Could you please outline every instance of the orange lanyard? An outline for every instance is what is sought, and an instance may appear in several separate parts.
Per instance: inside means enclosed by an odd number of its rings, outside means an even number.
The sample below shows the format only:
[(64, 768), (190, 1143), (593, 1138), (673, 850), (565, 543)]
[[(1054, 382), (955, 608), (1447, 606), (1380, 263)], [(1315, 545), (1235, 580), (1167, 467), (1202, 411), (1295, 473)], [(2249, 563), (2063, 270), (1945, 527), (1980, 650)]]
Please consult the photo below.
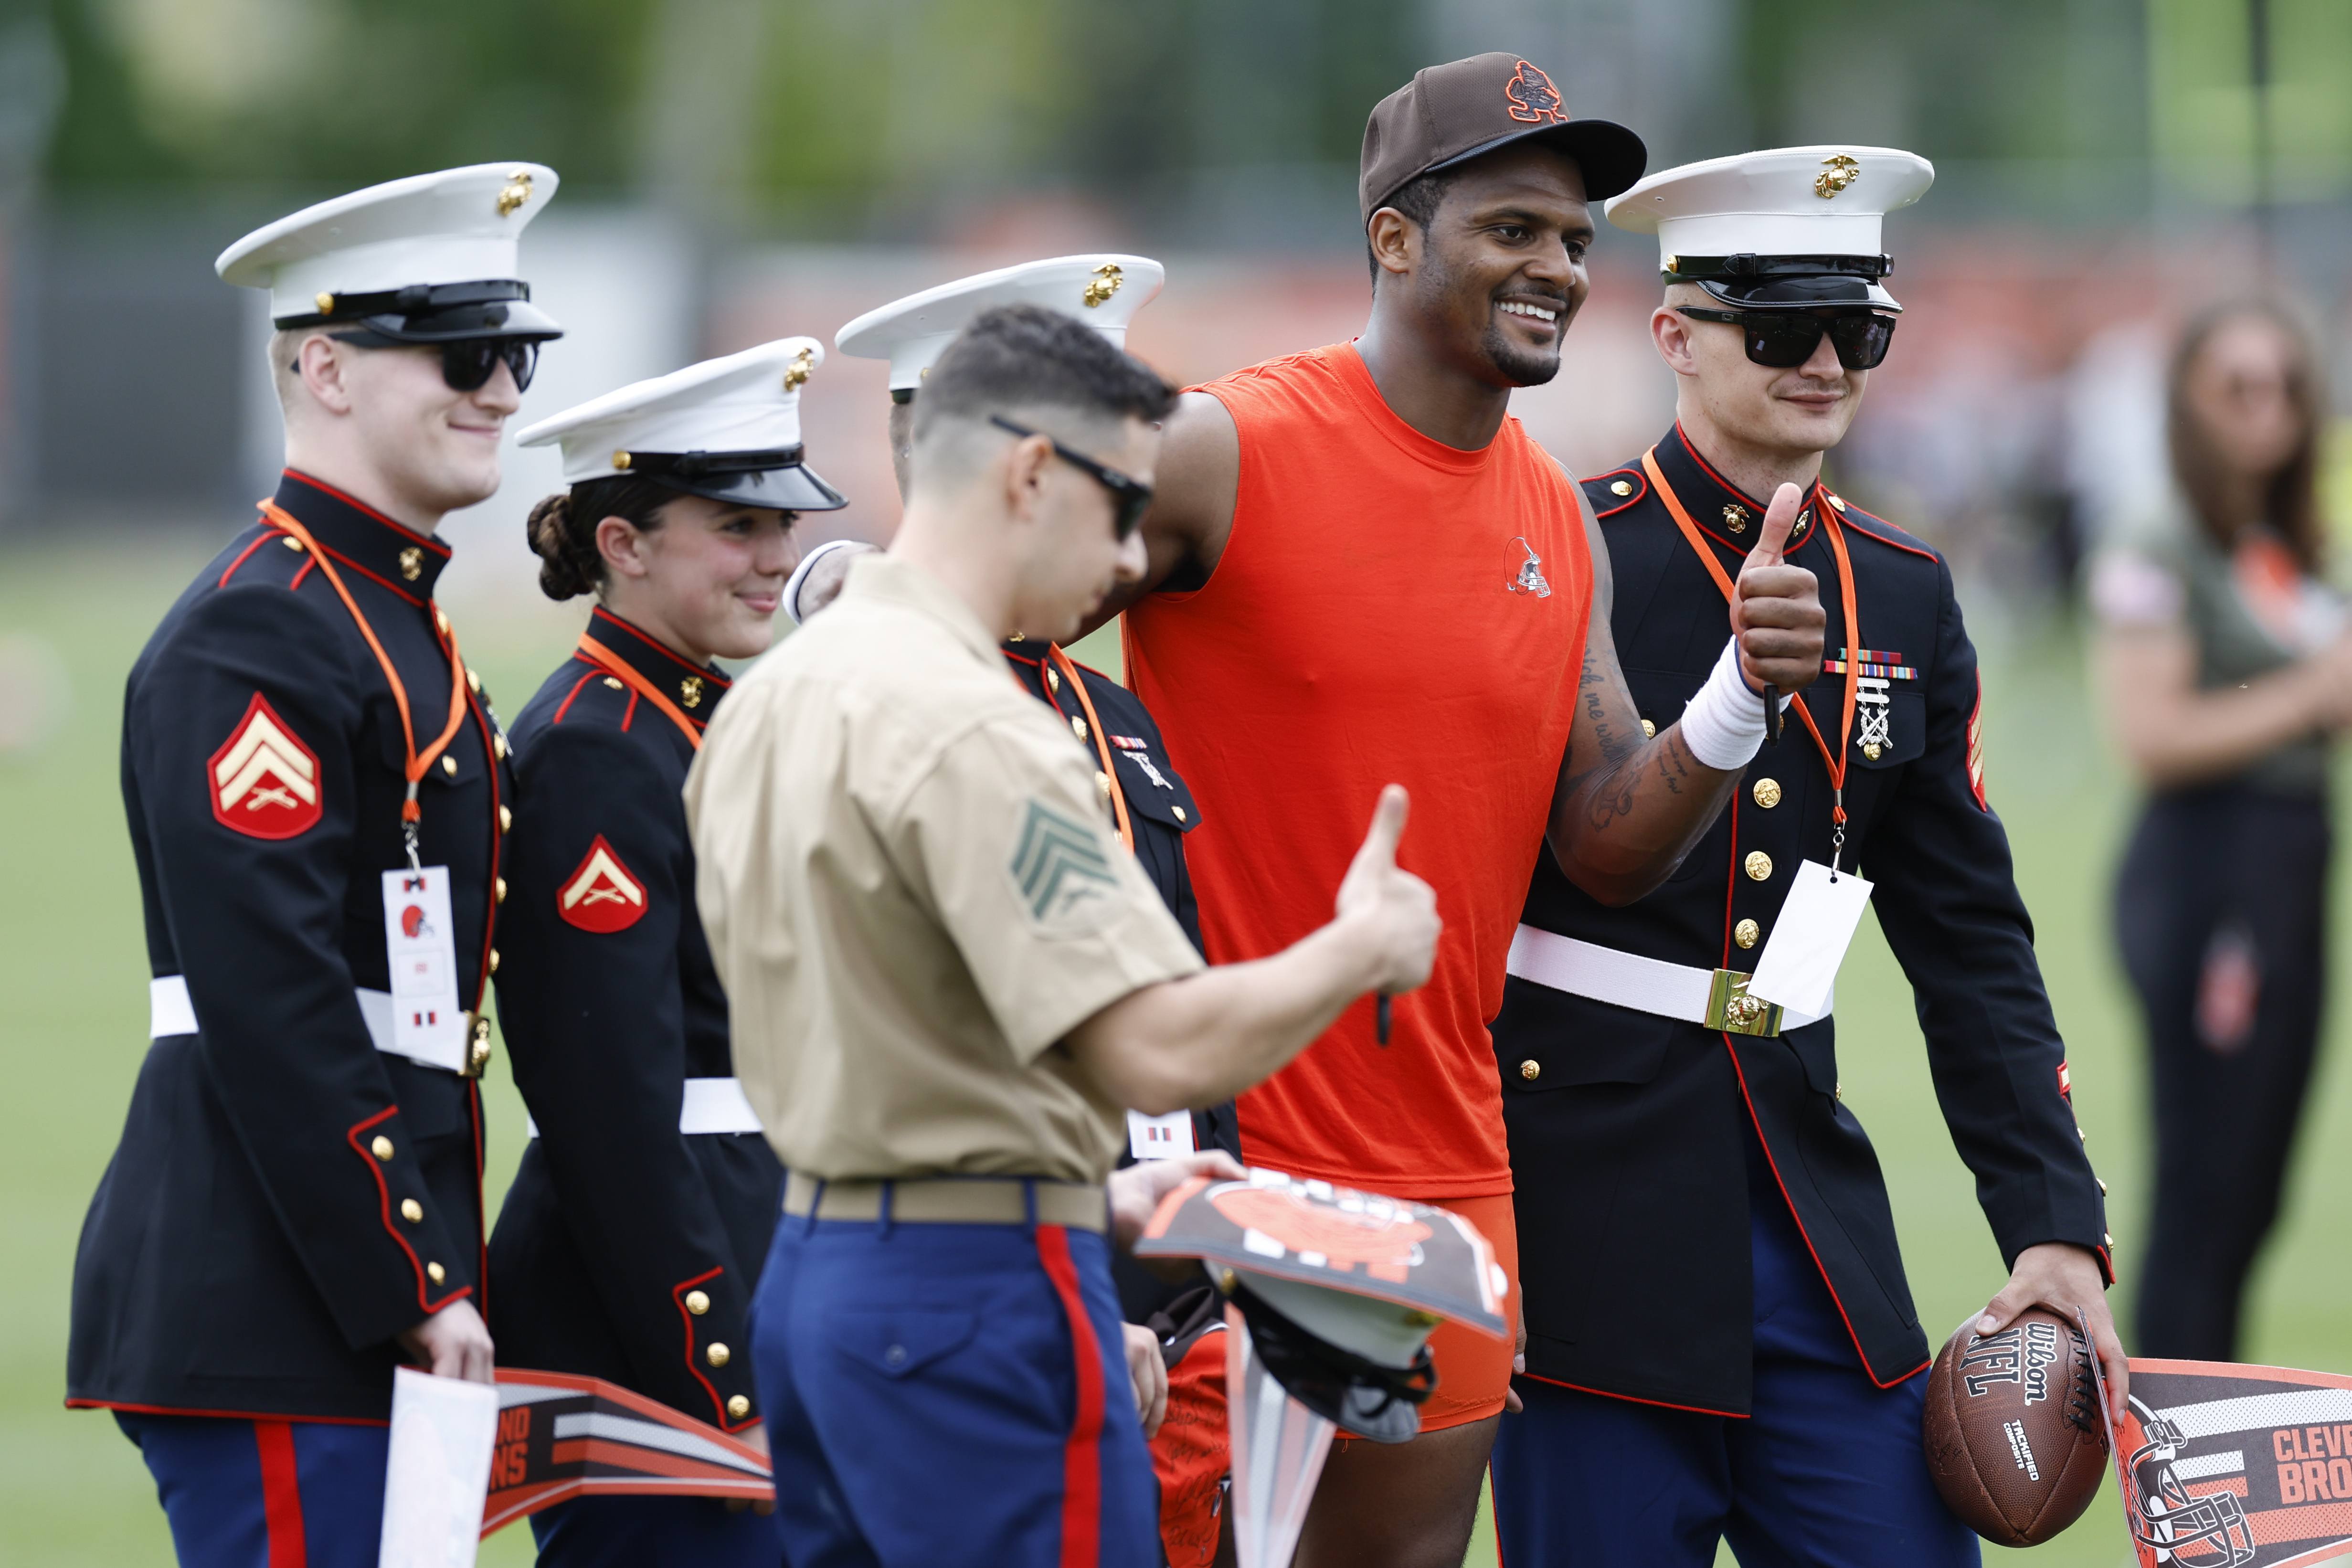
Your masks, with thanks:
[(413, 869), (419, 865), (417, 825), (421, 820), (419, 784), (425, 772), (450, 744), (467, 714), (463, 665), (453, 629), (436, 605), (434, 620), (450, 662), (452, 681), (447, 721), (439, 736), (421, 753), (416, 747), (410, 706), (403, 679), (328, 555), (306, 527), (271, 500), (260, 503), (272, 523), (302, 545), (324, 574), (377, 659), (391, 688), (403, 726), (406, 792), (402, 809), (404, 846)]
[(617, 656), (583, 630), (579, 639), (578, 649), (584, 657), (626, 684), (641, 697), (652, 703), (671, 721), (697, 752), (701, 744), (700, 735), (690, 720), (662, 692)]
[(1101, 766), (1122, 844), (1131, 855), (1135, 850), (1134, 834), (1127, 805), (1114, 768), (1109, 742), (1076, 667), (1058, 645), (1048, 644), (1047, 656), (1073, 688), (1084, 712)]
[[(1833, 854), (1843, 847), (1846, 817), (1843, 805), (1843, 789), (1858, 689), (1859, 659), (1848, 657), (1845, 665), (1839, 747), (1830, 749), (1801, 698), (1792, 704), (1822, 755), (1833, 789)], [(1728, 603), (1736, 600), (1735, 584), (1667, 481), (1655, 460), (1654, 447), (1643, 455), (1642, 467), (1667, 510)], [(1834, 510), (1821, 501), (1815, 484), (1815, 508), (1839, 565), (1841, 601), (1851, 653), (1862, 647), (1858, 636), (1858, 609), (1850, 559)]]

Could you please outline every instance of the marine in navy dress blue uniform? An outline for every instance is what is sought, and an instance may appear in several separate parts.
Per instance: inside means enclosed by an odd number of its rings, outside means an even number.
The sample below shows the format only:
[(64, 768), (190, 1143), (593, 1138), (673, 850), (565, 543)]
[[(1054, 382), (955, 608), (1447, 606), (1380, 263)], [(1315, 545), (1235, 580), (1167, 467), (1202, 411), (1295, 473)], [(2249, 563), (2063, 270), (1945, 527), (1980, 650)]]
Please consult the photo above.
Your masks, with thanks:
[[(2002, 826), (1984, 794), (1981, 680), (1944, 559), (1926, 544), (1815, 483), (1806, 489), (1785, 558), (1817, 574), (1827, 620), (1823, 676), (1788, 710), (1724, 813), (1662, 889), (1627, 909), (1605, 909), (1545, 863), (1537, 868), (1494, 1036), (1513, 1161), (1528, 1334), (1523, 1416), (1505, 1420), (1493, 1467), (1502, 1550), (1511, 1563), (1711, 1563), (1721, 1535), (1747, 1563), (1974, 1563), (1979, 1546), (1937, 1497), (1921, 1456), (1920, 1421), (1931, 1344), (1908, 1292), (1882, 1172), (1862, 1124), (1842, 1100), (1833, 1018), (1743, 1017), (1735, 991), (1762, 954), (1801, 862), (1832, 862), (1874, 881), (1876, 920), (1913, 988), (1939, 1103), (2006, 1264), (2043, 1242), (2086, 1248), (2111, 1282), (2101, 1194), (2072, 1115), (2067, 1071)], [(1676, 426), (1643, 458), (1584, 482), (1615, 568), (1612, 632), (1645, 728), (1673, 724), (1716, 660), (1725, 595), (1673, 513), (1676, 502), (1729, 577), (1754, 546), (1769, 503), (1722, 478)], [(1599, 948), (1665, 963), (1716, 983), (1704, 1021), (1638, 1005), (1642, 982), (1604, 978)], [(1834, 843), (1832, 755), (1844, 759), (1843, 850)], [(1853, 731), (1843, 741), (1849, 662), (1856, 659)]]
[[(480, 1006), (494, 955), (502, 838), (515, 789), (507, 746), (433, 595), (450, 547), (320, 479), (289, 468), (259, 517), (204, 568), (156, 629), (126, 684), (121, 776), (152, 972), (152, 1042), (80, 1239), (73, 1284), (68, 1404), (111, 1408), (154, 1474), (183, 1564), (373, 1564), (377, 1550), (394, 1367), (457, 1342), (467, 1375), (488, 1376), (489, 1341), (471, 1317), (483, 1298), (481, 1068), (490, 1050)], [(354, 404), (447, 401), (492, 424), (513, 405), (540, 341), (559, 334), (511, 273), (515, 234), (552, 192), (556, 176), (532, 164), (428, 174), (336, 199), (251, 235), (221, 258), (228, 281), (273, 287), (277, 353), (341, 363)], [(401, 999), (423, 1030), (396, 1024), (384, 875), (425, 882), (446, 867), (452, 1007)], [(412, 520), (496, 488), (496, 462), (422, 441), (399, 502)], [(359, 349), (442, 348), (415, 367), (333, 356)], [(310, 373), (280, 365), (294, 446), (299, 399)], [(373, 243), (356, 256), (335, 249), (338, 234)], [(361, 439), (359, 467), (393, 457)], [(431, 936), (421, 902), (408, 923)]]
[[(501, 1289), (493, 1324), (504, 1363), (602, 1377), (749, 1439), (763, 1437), (751, 1355), (750, 1306), (779, 1210), (784, 1176), (733, 1073), (728, 1005), (695, 905), (696, 865), (680, 793), (703, 736), (731, 687), (713, 656), (751, 657), (767, 646), (798, 511), (839, 508), (844, 499), (802, 465), (797, 402), (824, 351), (813, 339), (786, 339), (619, 389), (522, 431), (523, 446), (562, 442), (569, 490), (535, 507), (529, 527), (549, 597), (599, 596), (578, 643), (519, 716), (514, 738), (528, 808), (512, 838), (506, 961), (499, 975), (500, 1014), (534, 1131), (490, 1243)], [(543, 1565), (774, 1565), (781, 1555), (771, 1522), (718, 1499), (595, 1495), (532, 1515)], [(628, 542), (617, 563), (604, 535), (615, 517)]]

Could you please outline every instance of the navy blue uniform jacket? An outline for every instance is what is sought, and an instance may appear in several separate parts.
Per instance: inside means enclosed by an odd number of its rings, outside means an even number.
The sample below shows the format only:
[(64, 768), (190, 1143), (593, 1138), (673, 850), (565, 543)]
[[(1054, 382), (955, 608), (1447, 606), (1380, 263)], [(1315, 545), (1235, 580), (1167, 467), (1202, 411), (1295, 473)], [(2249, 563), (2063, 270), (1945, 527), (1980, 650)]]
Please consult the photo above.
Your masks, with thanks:
[[(655, 702), (580, 651), (553, 672), (517, 718), (514, 732), (523, 801), (512, 835), (498, 998), (513, 1068), (540, 1134), (529, 1143), (490, 1242), (499, 1290), (492, 1324), (501, 1363), (603, 1377), (730, 1431), (760, 1420), (746, 1316), (781, 1205), (782, 1168), (760, 1132), (681, 1133), (685, 1079), (732, 1078), (728, 1008), (696, 909), (696, 867), (680, 793), (698, 744)], [(586, 634), (664, 697), (698, 738), (730, 689), (721, 670), (692, 665), (600, 607)]]
[[(1750, 1121), (1872, 1379), (1885, 1387), (1921, 1370), (1931, 1353), (1906, 1286), (1881, 1172), (1864, 1129), (1840, 1099), (1833, 1017), (1772, 1037), (1729, 1034), (1557, 991), (1514, 975), (1493, 1028), (1513, 1163), (1530, 1376), (1604, 1394), (1736, 1415), (1750, 1409), (1752, 1316), (1744, 1121)], [(1940, 1106), (2006, 1263), (2029, 1246), (2056, 1240), (2092, 1247), (2108, 1269), (2102, 1198), (2073, 1119), (2063, 1055), (2001, 825), (1982, 793), (1979, 676), (1945, 562), (1927, 545), (1815, 486), (1787, 559), (1815, 573), (1828, 616), (1824, 665), (1838, 665), (1848, 645), (1837, 562), (1819, 516), (1837, 518), (1851, 556), (1862, 649), (1887, 695), (1887, 738), (1865, 754), (1859, 715), (1847, 750), (1845, 865), (1872, 879), (1878, 924), (1911, 984)], [(1831, 860), (1832, 787), (1823, 755), (1792, 708), (1779, 743), (1764, 745), (1719, 818), (1663, 887), (1628, 910), (1603, 909), (1540, 859), (1522, 919), (1539, 929), (1688, 967), (1752, 971), (1801, 860)], [(1662, 731), (1705, 681), (1727, 637), (1726, 601), (1637, 462), (1585, 482), (1614, 568), (1613, 636), (1639, 714)], [(1717, 477), (1675, 431), (1654, 448), (1661, 471), (1735, 579), (1766, 508)], [(1800, 697), (1831, 747), (1838, 745), (1843, 677), (1830, 669)], [(1743, 921), (1756, 921), (1754, 947), (1737, 941)], [(1747, 868), (1758, 850), (1770, 862), (1760, 879)]]
[[(266, 519), (235, 538), (171, 608), (130, 674), (124, 708), (121, 780), (154, 976), (184, 976), (198, 1030), (154, 1038), (142, 1064), (122, 1134), (85, 1221), (74, 1272), (68, 1403), (147, 1411), (386, 1421), (400, 1332), (482, 1285), (481, 1107), (470, 1079), (378, 1049), (355, 990), (389, 991), (381, 873), (403, 868), (404, 737), (393, 690), (362, 632), (310, 556)], [(276, 498), (329, 554), (404, 681), (420, 750), (439, 734), (448, 713), (453, 669), (431, 595), (449, 549), (291, 472)], [(502, 817), (513, 792), (502, 738), (478, 696), (468, 690), (464, 722), (421, 783), (420, 863), (449, 867), (460, 1005), (477, 1010), (490, 956)]]

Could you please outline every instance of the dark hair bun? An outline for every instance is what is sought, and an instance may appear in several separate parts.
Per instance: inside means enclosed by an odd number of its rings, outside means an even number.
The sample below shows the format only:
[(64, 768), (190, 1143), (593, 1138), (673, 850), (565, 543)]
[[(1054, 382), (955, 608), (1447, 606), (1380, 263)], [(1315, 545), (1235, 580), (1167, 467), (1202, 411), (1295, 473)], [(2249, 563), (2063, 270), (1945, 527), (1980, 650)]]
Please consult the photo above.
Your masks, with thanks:
[(541, 558), (540, 584), (545, 595), (559, 602), (595, 592), (601, 579), (601, 563), (592, 527), (583, 529), (576, 519), (569, 493), (560, 491), (546, 497), (532, 507), (526, 524), (528, 542)]

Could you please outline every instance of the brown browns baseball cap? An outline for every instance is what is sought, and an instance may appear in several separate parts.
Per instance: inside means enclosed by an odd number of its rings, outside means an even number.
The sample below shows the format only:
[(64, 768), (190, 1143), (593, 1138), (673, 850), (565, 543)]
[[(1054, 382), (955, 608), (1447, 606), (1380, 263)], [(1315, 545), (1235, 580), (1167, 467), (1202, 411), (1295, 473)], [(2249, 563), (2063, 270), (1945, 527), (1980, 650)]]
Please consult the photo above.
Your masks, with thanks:
[(1632, 130), (1607, 121), (1572, 119), (1547, 73), (1515, 54), (1498, 51), (1426, 68), (1375, 106), (1368, 121), (1360, 163), (1360, 199), (1364, 221), (1410, 181), (1525, 139), (1540, 138), (1580, 163), (1589, 201), (1597, 202), (1623, 192), (1640, 180), (1646, 164), (1647, 148)]

